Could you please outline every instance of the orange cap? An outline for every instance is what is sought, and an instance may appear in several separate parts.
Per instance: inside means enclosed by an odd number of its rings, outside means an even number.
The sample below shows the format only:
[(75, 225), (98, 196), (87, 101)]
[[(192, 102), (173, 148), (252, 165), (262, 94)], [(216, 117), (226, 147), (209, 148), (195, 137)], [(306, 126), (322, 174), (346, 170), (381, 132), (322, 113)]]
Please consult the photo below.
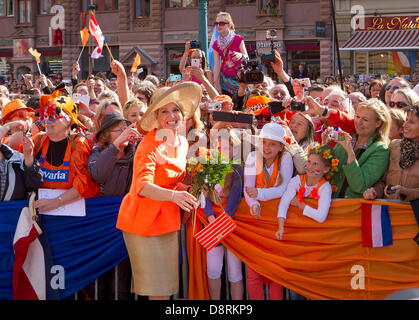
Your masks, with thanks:
[(258, 115), (266, 113), (269, 113), (268, 104), (271, 100), (268, 98), (264, 96), (254, 96), (256, 97), (252, 97), (247, 100), (245, 112), (255, 114), (253, 115)]
[(2, 111), (2, 118), (1, 120), (3, 124), (4, 124), (14, 111), (19, 110), (27, 110), (33, 112), (32, 116), (31, 116), (33, 119), (34, 115), (34, 111), (33, 109), (26, 106), (21, 99), (14, 99), (5, 105)]

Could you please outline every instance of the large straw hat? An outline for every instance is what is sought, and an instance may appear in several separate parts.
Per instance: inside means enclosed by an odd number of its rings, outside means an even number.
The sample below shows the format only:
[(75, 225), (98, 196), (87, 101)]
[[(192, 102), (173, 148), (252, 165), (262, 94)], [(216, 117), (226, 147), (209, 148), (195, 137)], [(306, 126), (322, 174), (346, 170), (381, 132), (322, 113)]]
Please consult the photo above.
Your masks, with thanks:
[(179, 84), (173, 87), (163, 87), (156, 90), (151, 98), (150, 105), (138, 124), (139, 131), (148, 132), (158, 127), (158, 124), (156, 116), (156, 111), (160, 108), (170, 103), (179, 102), (182, 107), (182, 111), (184, 116), (184, 120), (192, 118), (194, 113), (201, 102), (202, 92), (201, 86), (194, 82), (187, 81)]

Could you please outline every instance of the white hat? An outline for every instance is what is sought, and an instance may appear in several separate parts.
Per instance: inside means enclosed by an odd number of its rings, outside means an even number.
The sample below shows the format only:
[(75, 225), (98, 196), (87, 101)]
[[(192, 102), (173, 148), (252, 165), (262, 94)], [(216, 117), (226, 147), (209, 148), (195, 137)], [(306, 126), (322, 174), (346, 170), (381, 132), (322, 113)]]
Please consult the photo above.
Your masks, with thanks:
[(413, 88), (415, 89), (413, 89), (418, 96), (419, 98), (419, 84), (418, 84)]
[(280, 142), (286, 146), (289, 146), (289, 143), (286, 141), (291, 139), (287, 139), (285, 130), (280, 124), (273, 122), (271, 122), (264, 125), (259, 134), (259, 135), (255, 136), (256, 138), (261, 139), (268, 139)]

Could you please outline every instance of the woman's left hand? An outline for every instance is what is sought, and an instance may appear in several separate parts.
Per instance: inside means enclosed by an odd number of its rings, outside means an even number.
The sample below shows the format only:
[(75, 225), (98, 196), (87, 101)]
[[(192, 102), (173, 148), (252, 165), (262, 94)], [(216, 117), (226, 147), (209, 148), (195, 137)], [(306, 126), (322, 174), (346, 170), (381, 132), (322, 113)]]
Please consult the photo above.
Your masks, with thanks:
[(243, 54), (239, 52), (233, 52), (232, 55), (232, 60), (236, 62), (237, 61), (241, 60), (243, 58)]
[(45, 212), (53, 210), (59, 207), (60, 205), (60, 201), (57, 201), (57, 199), (39, 199), (34, 202), (34, 207), (38, 209), (42, 212)]

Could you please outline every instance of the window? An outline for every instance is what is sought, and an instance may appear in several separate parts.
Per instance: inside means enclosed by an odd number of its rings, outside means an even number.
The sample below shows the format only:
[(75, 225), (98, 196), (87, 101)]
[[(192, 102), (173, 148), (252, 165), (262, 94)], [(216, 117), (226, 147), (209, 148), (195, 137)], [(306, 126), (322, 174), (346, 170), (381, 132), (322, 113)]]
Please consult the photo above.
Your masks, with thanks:
[(146, 18), (150, 16), (150, 0), (136, 0), (135, 11), (136, 9), (136, 18)]
[(166, 8), (190, 8), (197, 7), (198, 3), (197, 5), (198, 0), (166, 0)]
[(255, 0), (226, 0), (226, 4), (247, 4), (254, 3), (257, 1)]
[[(118, 10), (118, 0), (93, 0), (92, 2), (96, 7), (96, 11), (109, 11)], [(81, 4), (82, 6), (82, 11), (87, 11), (89, 10), (90, 0), (82, 0)]]
[(14, 14), (14, 0), (0, 0), (0, 16), (13, 16)]
[(18, 0), (18, 23), (21, 24), (27, 24), (31, 23), (31, 1), (29, 0)]
[(259, 2), (261, 3), (260, 12), (261, 14), (276, 15), (278, 14), (278, 0), (263, 0)]
[(46, 15), (46, 14), (50, 14), (51, 7), (54, 6), (55, 2), (54, 0), (39, 0), (39, 7), (38, 5), (39, 10), (39, 14)]

